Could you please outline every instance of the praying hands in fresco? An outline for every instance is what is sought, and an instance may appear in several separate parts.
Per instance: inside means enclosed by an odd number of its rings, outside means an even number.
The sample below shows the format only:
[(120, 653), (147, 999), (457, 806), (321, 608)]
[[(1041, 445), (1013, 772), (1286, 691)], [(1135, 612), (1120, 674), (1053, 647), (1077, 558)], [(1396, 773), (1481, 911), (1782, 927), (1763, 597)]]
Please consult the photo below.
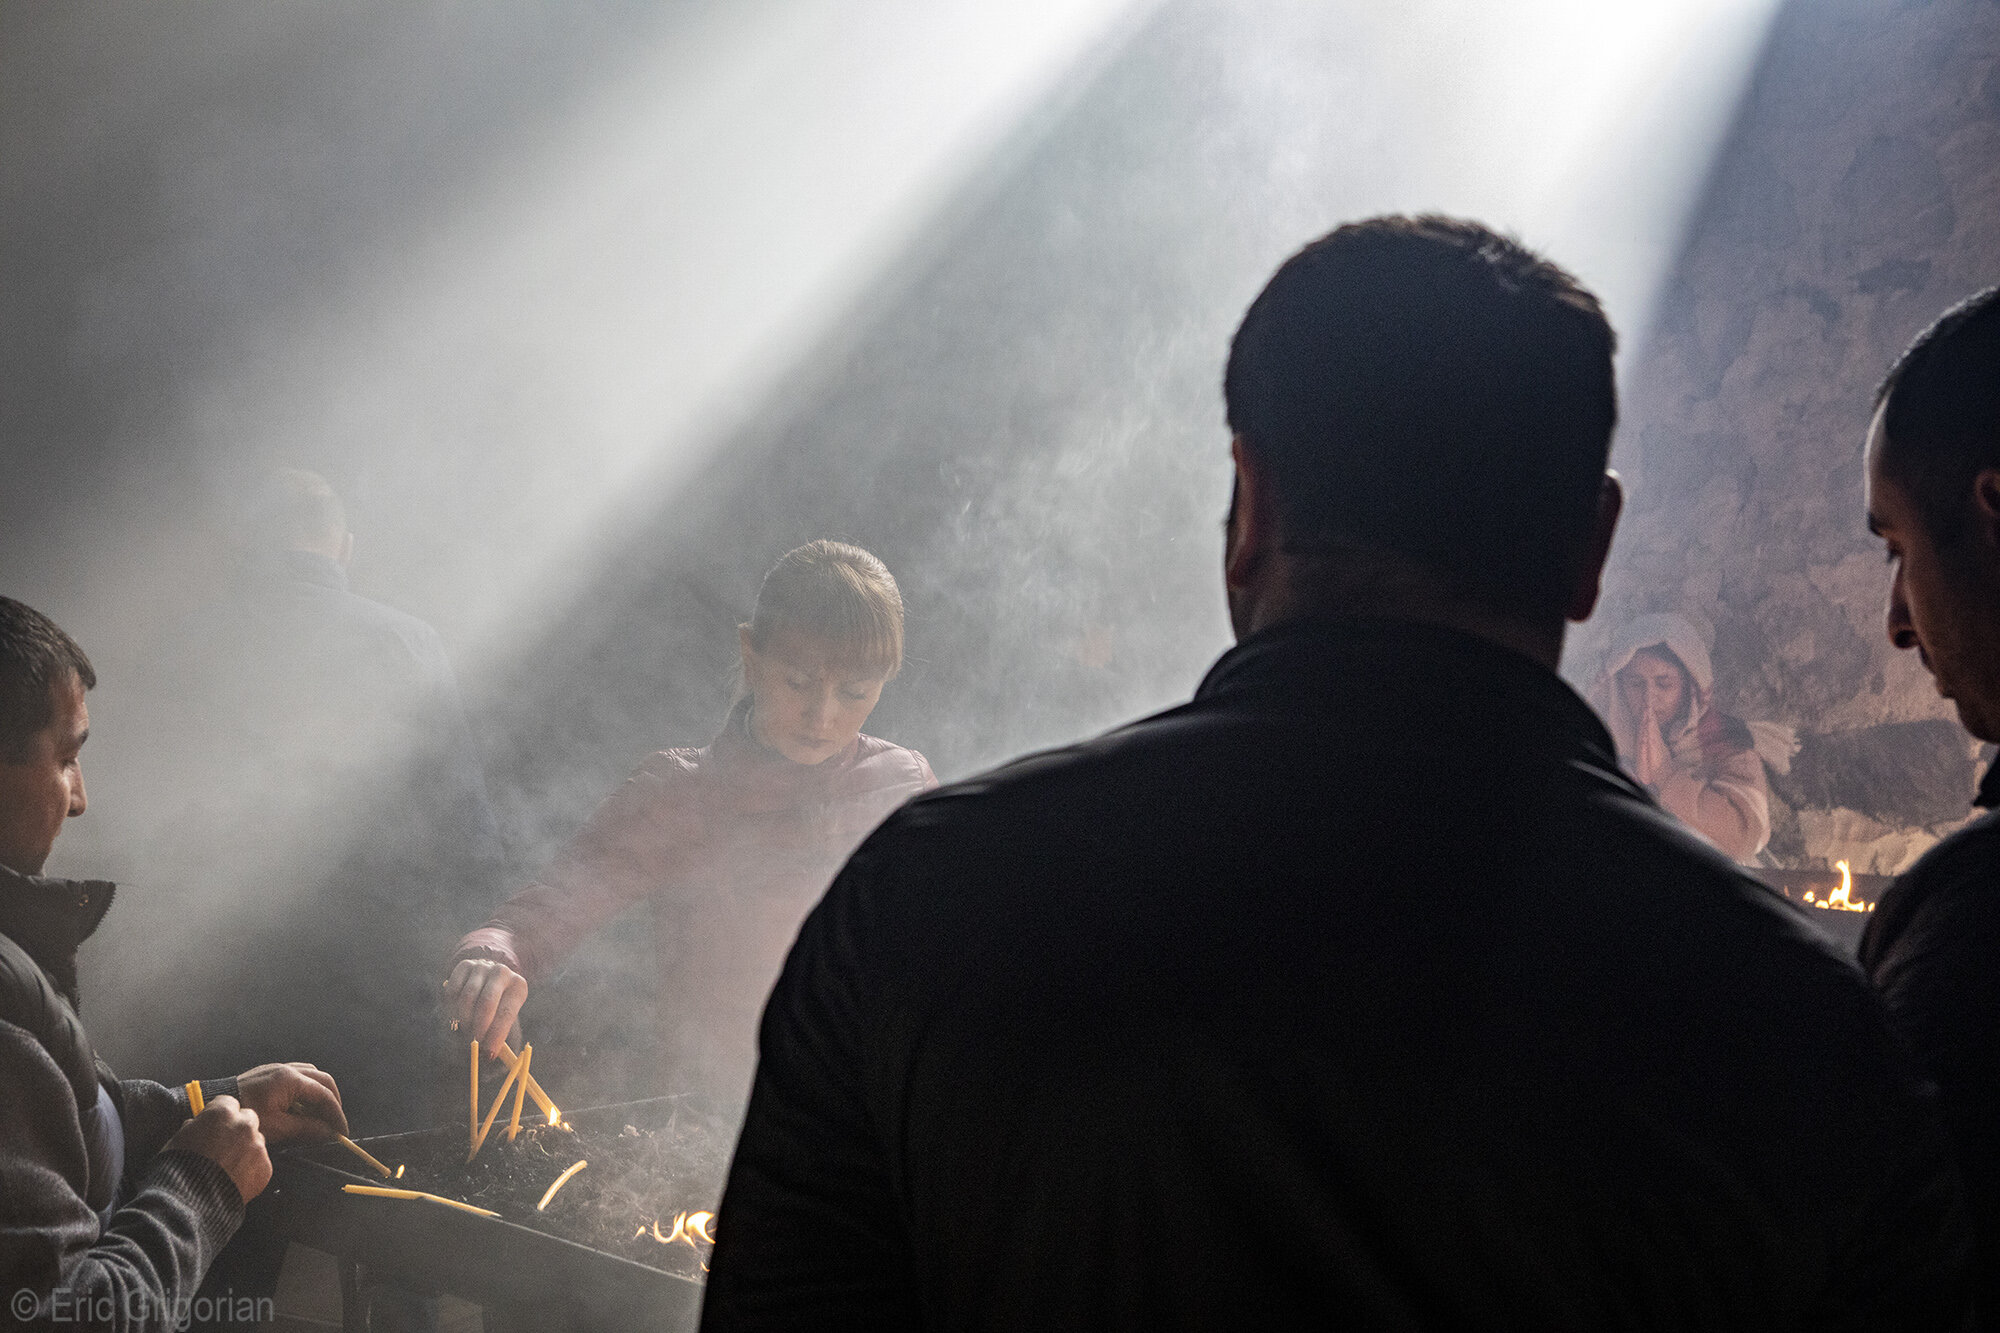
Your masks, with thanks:
[(1766, 763), (1785, 764), (1794, 745), (1789, 729), (1769, 723), (1747, 723), (1712, 707), (1713, 672), (1707, 647), (1694, 625), (1679, 615), (1657, 614), (1638, 617), (1617, 637), (1606, 657), (1594, 700), (1613, 734), (1622, 761), (1663, 807), (1740, 863), (1755, 864), (1770, 838), (1770, 822)]

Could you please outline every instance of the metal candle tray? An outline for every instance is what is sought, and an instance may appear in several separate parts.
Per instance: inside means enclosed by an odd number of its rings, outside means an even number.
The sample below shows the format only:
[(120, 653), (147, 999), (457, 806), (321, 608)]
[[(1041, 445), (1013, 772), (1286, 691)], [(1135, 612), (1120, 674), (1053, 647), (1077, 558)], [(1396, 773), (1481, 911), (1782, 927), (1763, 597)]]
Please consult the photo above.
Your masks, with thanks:
[[(355, 1174), (353, 1158), (337, 1145), (321, 1145), (274, 1158), (274, 1224), (286, 1239), (333, 1255), (340, 1262), (347, 1329), (367, 1328), (356, 1298), (362, 1282), (392, 1282), (422, 1292), (450, 1294), (482, 1307), (485, 1329), (533, 1329), (561, 1333), (593, 1333), (597, 1330), (694, 1330), (704, 1289), (699, 1282), (497, 1218), (477, 1216), (420, 1199), (385, 1207), (382, 1200), (342, 1193), (343, 1184), (382, 1184), (373, 1174)], [(669, 1097), (565, 1112), (565, 1121), (586, 1128), (663, 1127), (681, 1100)], [(462, 1144), (461, 1127), (383, 1136), (358, 1141), (381, 1159), (406, 1158), (448, 1137)]]
[[(1871, 916), (1872, 907), (1893, 882), (1893, 877), (1867, 874), (1853, 874), (1846, 883), (1848, 894), (1839, 906), (1821, 906), (1839, 897), (1844, 879), (1838, 870), (1799, 870), (1755, 869), (1751, 873), (1804, 910), (1808, 920), (1851, 957), (1856, 952), (1862, 932)], [(1868, 904), (1859, 911), (1848, 904)]]

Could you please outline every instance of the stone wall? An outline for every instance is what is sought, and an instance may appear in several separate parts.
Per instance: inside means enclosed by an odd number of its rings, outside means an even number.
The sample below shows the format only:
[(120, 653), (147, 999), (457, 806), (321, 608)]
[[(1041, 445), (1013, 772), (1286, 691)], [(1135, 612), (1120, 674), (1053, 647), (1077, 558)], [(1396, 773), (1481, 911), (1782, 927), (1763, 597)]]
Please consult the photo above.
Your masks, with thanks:
[(1634, 350), (1617, 459), (1632, 498), (1599, 618), (1577, 641), (1567, 670), (1584, 682), (1606, 636), (1632, 614), (1678, 610), (1713, 631), (1718, 705), (1747, 719), (1791, 723), (1803, 739), (1791, 773), (1773, 776), (1774, 856), (1802, 868), (1848, 858), (1856, 871), (1895, 872), (1966, 816), (1979, 756), (1913, 655), (1892, 649), (1882, 628), (1887, 575), (1881, 548), (1864, 530), (1861, 450), (1874, 387), (1897, 352), (1948, 304), (2000, 279), (2000, 4), (1990, 0), (1794, 0), (1783, 14), (1698, 214), (1655, 326)]

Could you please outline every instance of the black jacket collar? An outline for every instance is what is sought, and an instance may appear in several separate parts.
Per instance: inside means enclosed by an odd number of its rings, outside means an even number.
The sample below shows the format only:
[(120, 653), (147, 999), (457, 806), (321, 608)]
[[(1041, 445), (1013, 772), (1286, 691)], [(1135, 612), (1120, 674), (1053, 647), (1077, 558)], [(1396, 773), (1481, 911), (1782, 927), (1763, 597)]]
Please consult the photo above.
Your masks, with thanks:
[(1447, 730), (1471, 744), (1525, 744), (1537, 749), (1566, 751), (1613, 774), (1620, 772), (1613, 741), (1597, 714), (1553, 671), (1521, 654), (1474, 634), (1422, 622), (1356, 617), (1315, 617), (1288, 622), (1251, 634), (1216, 662), (1196, 692), (1196, 702), (1259, 704), (1317, 712), (1348, 709), (1419, 731)]
[(1989, 765), (1979, 785), (1974, 803), (1976, 807), (1992, 809), (2000, 806), (2000, 755), (1996, 755)]
[(78, 881), (22, 875), (0, 866), (0, 932), (12, 940), (39, 966), (72, 1007), (79, 1007), (76, 964), (77, 948), (97, 929), (111, 903), (116, 887), (107, 881)]

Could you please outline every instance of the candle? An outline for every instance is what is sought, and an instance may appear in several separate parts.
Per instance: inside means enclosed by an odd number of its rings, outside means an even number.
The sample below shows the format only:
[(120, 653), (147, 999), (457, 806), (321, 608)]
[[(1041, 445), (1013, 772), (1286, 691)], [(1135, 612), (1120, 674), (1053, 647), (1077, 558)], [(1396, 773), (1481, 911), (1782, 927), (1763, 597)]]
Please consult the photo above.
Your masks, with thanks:
[(568, 1181), (587, 1166), (587, 1160), (580, 1160), (562, 1173), (544, 1194), (537, 1206), (538, 1211), (545, 1210), (558, 1192)]
[(523, 1067), (521, 1063), (517, 1063), (503, 1082), (487, 1115), (478, 1127), (474, 1142), (467, 1158), (468, 1164), (474, 1159), (481, 1148), (508, 1094), (512, 1090)]
[(476, 1154), (478, 1139), (479, 1045), (476, 1038), (471, 1041), (470, 1052), (470, 1105), (468, 1145), (470, 1154)]
[[(530, 1076), (528, 1083), (528, 1092), (547, 1117), (550, 1124), (557, 1124), (561, 1120), (558, 1109), (539, 1083)], [(510, 1066), (517, 1063), (518, 1059), (508, 1043), (503, 1042), (499, 1048), (500, 1057)]]
[(517, 1067), (518, 1077), (515, 1092), (515, 1100), (508, 1131), (508, 1142), (513, 1142), (519, 1133), (521, 1116), (529, 1082), (533, 1046), (529, 1043), (525, 1045)]
[(388, 1168), (347, 1136), (339, 1135), (336, 1139), (345, 1147), (359, 1157), (384, 1178), (391, 1178), (392, 1174)]
[(466, 1212), (485, 1217), (498, 1217), (497, 1212), (426, 1192), (415, 1190), (348, 1184), (342, 1187), (344, 1192), (363, 1196), (408, 1200), (426, 1200)]

